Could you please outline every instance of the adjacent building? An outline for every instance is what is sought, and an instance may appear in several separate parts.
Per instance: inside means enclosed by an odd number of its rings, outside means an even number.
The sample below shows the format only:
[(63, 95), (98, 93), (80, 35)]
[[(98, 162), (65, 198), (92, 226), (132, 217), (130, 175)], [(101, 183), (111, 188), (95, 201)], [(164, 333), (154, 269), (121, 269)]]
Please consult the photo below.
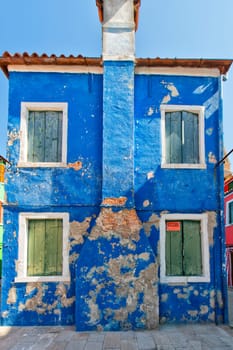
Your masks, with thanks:
[(2, 268), (2, 259), (3, 241), (3, 207), (5, 200), (4, 185), (4, 181), (5, 167), (8, 162), (4, 157), (0, 155), (0, 288), (1, 286)]
[(223, 205), (223, 168), (214, 166), (223, 157), (222, 138), (222, 78), (230, 68), (231, 60), (179, 59), (136, 59), (134, 53), (135, 28), (138, 20), (139, 0), (98, 1), (97, 3), (103, 28), (103, 58), (17, 54), (5, 53), (0, 59), (0, 65), (9, 80), (8, 156), (11, 163), (6, 179), (7, 204), (4, 213), (4, 248), (2, 302), (2, 325), (75, 325), (78, 330), (152, 329), (160, 323), (199, 322), (223, 322), (227, 321), (225, 251)]
[(225, 223), (226, 245), (227, 270), (228, 287), (233, 287), (233, 177), (229, 167), (224, 183), (224, 201)]

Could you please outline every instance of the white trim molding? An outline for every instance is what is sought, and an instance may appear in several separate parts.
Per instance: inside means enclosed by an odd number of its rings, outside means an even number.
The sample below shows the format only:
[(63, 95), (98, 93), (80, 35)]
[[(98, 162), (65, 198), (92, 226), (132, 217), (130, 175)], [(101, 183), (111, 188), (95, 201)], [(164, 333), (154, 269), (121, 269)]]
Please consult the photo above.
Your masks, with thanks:
[[(48, 212), (44, 213), (40, 213), (26, 212), (19, 214), (19, 226), (18, 249), (17, 275), (14, 282), (22, 282), (20, 283), (29, 282), (70, 282), (69, 263), (69, 213), (50, 213)], [(27, 222), (31, 219), (62, 219), (63, 223), (63, 244), (62, 257), (63, 261), (62, 268), (62, 276), (27, 276), (27, 255), (28, 235)]]
[[(205, 121), (204, 123), (205, 108), (204, 106), (186, 105), (167, 105), (163, 104), (160, 106), (161, 116), (161, 130), (162, 150), (162, 154), (161, 167), (163, 168), (180, 169), (178, 168), (185, 169), (206, 169), (205, 156)], [(165, 125), (165, 116), (166, 112), (177, 112), (180, 111), (184, 111), (198, 114), (199, 118), (199, 163), (196, 164), (192, 163), (166, 163), (166, 141), (165, 132), (166, 134)]]
[(103, 74), (103, 68), (101, 67), (96, 66), (72, 65), (9, 65), (8, 68), (9, 72), (33, 72), (38, 73), (43, 72), (54, 73), (72, 73), (77, 74), (75, 73), (86, 74)]
[[(206, 213), (200, 214), (184, 214), (178, 213), (176, 214), (163, 214), (162, 213), (160, 223), (160, 282), (170, 284), (180, 284), (178, 283), (186, 284), (191, 282), (194, 283), (210, 282), (210, 271), (209, 252), (208, 229), (208, 216)], [(187, 220), (200, 221), (201, 227), (201, 241), (202, 263), (202, 276), (167, 276), (166, 273), (166, 221), (168, 220)]]
[[(53, 103), (47, 102), (21, 102), (21, 111), (20, 134), (20, 155), (19, 160), (18, 167), (66, 167), (67, 161), (67, 135), (68, 115), (67, 117), (68, 109), (68, 103), (51, 102)], [(28, 137), (27, 133), (28, 127), (28, 115), (29, 111), (58, 111), (62, 112), (62, 157), (61, 162), (28, 162), (27, 160), (28, 146), (27, 141)]]
[(176, 66), (177, 67), (152, 67), (147, 66), (143, 67), (136, 67), (135, 70), (135, 74), (140, 75), (168, 75), (173, 76), (171, 75), (180, 76), (190, 76), (209, 77), (219, 77), (221, 74), (218, 68), (194, 68), (188, 67), (188, 68)]

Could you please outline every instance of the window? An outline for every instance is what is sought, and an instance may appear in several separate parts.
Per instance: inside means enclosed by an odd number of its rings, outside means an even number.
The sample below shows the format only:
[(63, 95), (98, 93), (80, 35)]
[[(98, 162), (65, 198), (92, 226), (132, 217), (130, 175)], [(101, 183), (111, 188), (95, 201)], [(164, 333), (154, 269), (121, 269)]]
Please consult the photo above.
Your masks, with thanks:
[(228, 191), (232, 191), (233, 189), (233, 181), (229, 183), (228, 187)]
[(69, 281), (68, 252), (69, 217), (67, 213), (21, 213), (19, 217), (19, 244), (18, 275), (16, 278), (16, 282), (44, 281)]
[(43, 167), (64, 166), (66, 162), (67, 124), (67, 103), (24, 103), (21, 104), (21, 132), (20, 155), (20, 159), (19, 166), (38, 166)]
[(184, 106), (162, 105), (161, 108), (162, 120), (161, 124), (162, 128), (162, 167), (173, 168), (205, 168), (204, 157), (204, 107), (200, 106)]
[(208, 282), (210, 278), (209, 275), (209, 251), (208, 242), (207, 219), (207, 214), (166, 214), (161, 217), (160, 231), (161, 233), (161, 282)]
[(233, 223), (233, 201), (229, 202), (227, 204), (227, 221), (228, 225), (232, 225)]

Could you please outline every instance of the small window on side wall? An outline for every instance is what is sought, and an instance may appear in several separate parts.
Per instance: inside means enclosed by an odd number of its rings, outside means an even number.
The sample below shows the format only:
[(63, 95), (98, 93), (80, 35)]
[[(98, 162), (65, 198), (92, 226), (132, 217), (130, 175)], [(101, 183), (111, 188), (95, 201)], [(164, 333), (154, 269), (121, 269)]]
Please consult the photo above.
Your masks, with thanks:
[(204, 107), (200, 106), (185, 106), (161, 105), (161, 121), (162, 143), (162, 167), (169, 168), (205, 168), (204, 147)]
[(19, 282), (38, 282), (36, 281), (46, 282), (69, 281), (69, 252), (68, 248), (69, 224), (69, 213), (21, 213), (19, 216), (19, 237), (18, 268), (18, 274), (14, 281)]
[(228, 201), (227, 208), (227, 216), (228, 220), (227, 221), (228, 225), (232, 225), (233, 223), (233, 201), (229, 202)]
[(209, 282), (210, 278), (209, 265), (209, 254), (207, 214), (164, 214), (161, 218), (160, 226), (161, 262), (161, 282), (165, 283)]
[(21, 129), (20, 152), (20, 157), (19, 166), (48, 167), (65, 166), (66, 162), (67, 134), (67, 103), (29, 103), (23, 102), (21, 105)]

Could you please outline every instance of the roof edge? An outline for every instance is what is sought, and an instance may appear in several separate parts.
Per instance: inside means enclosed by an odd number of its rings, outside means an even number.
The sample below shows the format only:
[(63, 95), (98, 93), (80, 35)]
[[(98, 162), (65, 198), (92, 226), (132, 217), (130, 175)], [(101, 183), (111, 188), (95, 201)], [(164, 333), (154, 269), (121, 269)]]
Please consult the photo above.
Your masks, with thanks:
[[(13, 65), (42, 65), (77, 66), (94, 66), (101, 67), (103, 64), (102, 58), (90, 57), (85, 57), (81, 55), (75, 56), (72, 55), (68, 56), (63, 55), (57, 56), (53, 54), (49, 56), (46, 54), (39, 55), (36, 53), (29, 55), (26, 51), (22, 54), (16, 53), (12, 55), (8, 52), (5, 52), (0, 58), (0, 66), (5, 75), (9, 78), (8, 66)], [(136, 58), (135, 63), (136, 67), (168, 67), (173, 68), (177, 67), (190, 68), (201, 68), (218, 69), (221, 75), (226, 75), (233, 61), (233, 59), (196, 59), (188, 58), (190, 59), (178, 58), (158, 58)]]

